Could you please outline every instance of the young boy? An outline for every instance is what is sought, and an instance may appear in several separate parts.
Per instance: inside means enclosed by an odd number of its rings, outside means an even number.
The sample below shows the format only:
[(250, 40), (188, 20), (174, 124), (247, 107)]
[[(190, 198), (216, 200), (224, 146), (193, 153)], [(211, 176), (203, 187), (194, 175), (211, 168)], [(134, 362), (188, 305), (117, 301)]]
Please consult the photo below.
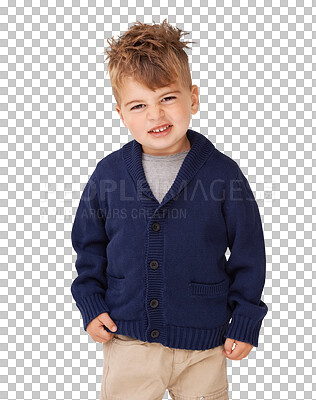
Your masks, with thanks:
[[(264, 239), (258, 206), (247, 180), (236, 162), (222, 153), (203, 135), (189, 128), (191, 115), (197, 113), (199, 106), (198, 86), (192, 85), (185, 43), (180, 41), (181, 29), (171, 27), (165, 19), (161, 25), (134, 24), (118, 41), (111, 44), (109, 70), (114, 95), (117, 102), (116, 109), (134, 139), (99, 161), (82, 193), (72, 229), (72, 244), (77, 254), (76, 265), (78, 276), (72, 283), (71, 291), (83, 318), (83, 325), (94, 341), (103, 343), (104, 363), (100, 400), (161, 400), (167, 388), (173, 400), (206, 399), (228, 399), (227, 359), (238, 360), (247, 357), (253, 346), (257, 347), (260, 328), (268, 309), (261, 297), (265, 279), (266, 261)], [(228, 246), (230, 250), (229, 260), (224, 256)]]

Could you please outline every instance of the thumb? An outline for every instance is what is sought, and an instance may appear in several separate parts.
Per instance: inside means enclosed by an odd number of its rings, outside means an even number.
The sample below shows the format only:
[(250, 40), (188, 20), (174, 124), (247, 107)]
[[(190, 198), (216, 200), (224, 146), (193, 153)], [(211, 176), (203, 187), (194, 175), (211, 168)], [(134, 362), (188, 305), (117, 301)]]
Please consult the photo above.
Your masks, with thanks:
[(104, 325), (109, 329), (114, 332), (117, 330), (117, 327), (113, 321), (110, 317), (108, 313), (104, 313), (99, 315), (99, 319), (102, 323)]
[(224, 351), (227, 353), (225, 354), (229, 354), (231, 353), (234, 342), (234, 339), (228, 338), (226, 338), (226, 340), (224, 344)]

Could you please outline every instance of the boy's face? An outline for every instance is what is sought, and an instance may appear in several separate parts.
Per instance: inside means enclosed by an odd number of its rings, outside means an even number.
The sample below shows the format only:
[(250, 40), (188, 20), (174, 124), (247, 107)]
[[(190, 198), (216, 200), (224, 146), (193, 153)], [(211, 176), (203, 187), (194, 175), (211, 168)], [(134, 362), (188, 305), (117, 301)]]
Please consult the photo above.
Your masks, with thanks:
[[(125, 79), (125, 84), (123, 88), (120, 92), (121, 102), (121, 109), (116, 105), (115, 107), (121, 118), (123, 123), (129, 130), (131, 134), (142, 146), (144, 153), (155, 155), (170, 155), (190, 149), (190, 143), (187, 138), (186, 133), (190, 123), (191, 115), (198, 111), (199, 105), (198, 87), (194, 84), (191, 91), (177, 82), (171, 85), (153, 91), (140, 84), (130, 77)], [(166, 131), (158, 134), (148, 132), (161, 126), (167, 126), (168, 124), (173, 126)]]

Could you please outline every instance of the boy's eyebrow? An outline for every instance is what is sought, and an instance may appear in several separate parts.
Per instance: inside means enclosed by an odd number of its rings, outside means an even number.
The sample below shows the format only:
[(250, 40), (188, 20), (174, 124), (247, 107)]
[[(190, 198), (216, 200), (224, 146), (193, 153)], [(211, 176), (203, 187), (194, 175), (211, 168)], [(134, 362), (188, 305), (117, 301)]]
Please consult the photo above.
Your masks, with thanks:
[[(172, 90), (174, 91), (170, 90), (172, 91), (169, 90), (169, 91), (159, 96), (160, 97), (164, 96), (171, 93), (181, 93), (181, 91), (177, 90)], [(135, 102), (139, 102), (138, 103), (145, 101), (143, 100), (133, 100), (125, 104), (125, 108), (126, 107), (130, 104)]]

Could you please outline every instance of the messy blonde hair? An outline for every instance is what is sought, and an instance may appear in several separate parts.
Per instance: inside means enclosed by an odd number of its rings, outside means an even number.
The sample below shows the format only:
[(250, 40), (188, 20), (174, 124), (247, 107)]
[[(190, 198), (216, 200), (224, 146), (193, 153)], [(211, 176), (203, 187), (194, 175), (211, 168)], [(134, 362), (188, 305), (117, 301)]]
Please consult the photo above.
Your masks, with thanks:
[(188, 33), (167, 23), (166, 19), (160, 24), (147, 25), (137, 21), (130, 29), (120, 36), (117, 43), (112, 36), (112, 43), (108, 38), (107, 41), (111, 47), (106, 50), (107, 57), (104, 61), (105, 63), (109, 57), (108, 70), (110, 77), (113, 93), (119, 107), (121, 108), (120, 88), (124, 86), (124, 78), (131, 77), (136, 81), (149, 89), (154, 90), (170, 85), (177, 80), (185, 87), (192, 89), (192, 82), (187, 55), (183, 48), (189, 48), (186, 43), (196, 43), (191, 41), (181, 42), (179, 39)]

